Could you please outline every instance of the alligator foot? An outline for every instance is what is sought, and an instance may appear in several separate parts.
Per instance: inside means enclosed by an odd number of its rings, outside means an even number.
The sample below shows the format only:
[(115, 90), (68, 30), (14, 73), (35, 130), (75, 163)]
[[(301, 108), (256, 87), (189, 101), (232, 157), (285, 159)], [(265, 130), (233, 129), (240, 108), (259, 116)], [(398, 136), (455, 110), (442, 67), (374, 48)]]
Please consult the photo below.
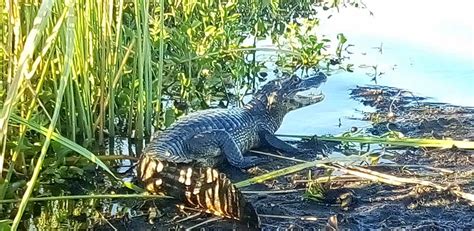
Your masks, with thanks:
[(262, 158), (255, 156), (246, 156), (243, 161), (239, 163), (239, 166), (235, 166), (244, 169), (245, 169), (249, 168), (254, 167), (262, 163), (266, 162), (264, 158)]
[(213, 153), (217, 155), (223, 153), (228, 162), (232, 165), (239, 168), (247, 168), (252, 167), (261, 162), (255, 159), (259, 157), (244, 157), (241, 152), (238, 146), (231, 135), (227, 131), (223, 130), (212, 130), (197, 134), (186, 142), (188, 149), (191, 153), (198, 154), (202, 156), (209, 156), (209, 153)]
[(294, 147), (282, 140), (281, 140), (274, 135), (270, 133), (267, 131), (262, 131), (260, 135), (262, 141), (264, 141), (266, 145), (270, 147), (281, 151), (285, 154), (292, 154), (290, 155), (301, 153), (301, 149), (300, 151), (299, 149)]

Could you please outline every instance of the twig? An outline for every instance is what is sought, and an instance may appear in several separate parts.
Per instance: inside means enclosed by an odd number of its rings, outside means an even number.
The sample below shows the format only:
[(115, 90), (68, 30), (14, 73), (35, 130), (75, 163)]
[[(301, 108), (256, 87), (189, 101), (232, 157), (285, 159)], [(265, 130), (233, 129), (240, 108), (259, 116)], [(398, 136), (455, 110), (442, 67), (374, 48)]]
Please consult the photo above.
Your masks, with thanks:
[[(436, 188), (439, 186), (436, 184), (428, 181), (416, 179), (417, 178), (404, 178), (391, 175), (371, 170), (360, 167), (352, 166), (350, 166), (346, 168), (348, 169), (352, 169), (365, 173), (392, 181), (393, 182), (409, 184), (417, 184)], [(441, 189), (445, 191), (445, 188)]]
[(344, 157), (336, 157), (328, 159), (318, 160), (298, 164), (288, 167), (280, 169), (255, 177), (233, 184), (238, 188), (245, 187), (256, 183), (260, 183), (266, 180), (273, 179), (277, 177), (286, 175), (303, 170), (308, 168), (317, 167), (330, 168), (326, 164), (337, 162), (345, 162), (343, 163), (358, 161), (362, 160), (363, 156), (348, 156)]
[(335, 164), (330, 164), (322, 166), (322, 167), (331, 169), (338, 170), (347, 174), (350, 174), (358, 177), (368, 179), (376, 182), (380, 182), (396, 185), (399, 186), (403, 184), (399, 182), (394, 182), (384, 178), (376, 176), (377, 175), (368, 174), (366, 173), (353, 170), (351, 170), (340, 165), (333, 163)]
[(99, 212), (99, 214), (103, 220), (107, 221), (106, 222), (110, 227), (111, 228), (115, 231), (119, 230), (114, 226), (112, 225), (114, 224), (110, 223), (111, 222), (107, 219), (105, 217), (102, 213)]
[(474, 194), (464, 192), (457, 188), (450, 185), (446, 186), (428, 181), (414, 178), (406, 178), (394, 176), (359, 167), (352, 166), (344, 167), (338, 164), (328, 164), (324, 166), (326, 166), (329, 168), (335, 169), (346, 173), (375, 181), (399, 186), (406, 184), (413, 184), (431, 187), (436, 189), (440, 191), (444, 191), (448, 190), (455, 195), (469, 201), (474, 202)]
[(319, 177), (315, 179), (301, 180), (295, 180), (292, 182), (297, 183), (313, 183), (330, 182), (328, 181), (335, 182), (343, 182), (356, 181), (360, 181), (362, 180), (358, 177), (355, 177), (351, 175), (341, 175), (339, 176), (331, 176)]
[[(176, 223), (180, 223), (186, 221), (190, 219), (192, 219), (201, 215), (202, 215), (202, 212), (198, 211), (200, 212), (197, 212), (193, 214), (179, 220), (175, 221)], [(178, 207), (180, 207), (179, 205)]]
[(407, 165), (389, 164), (382, 164), (384, 165), (370, 166), (368, 167), (393, 167), (406, 168), (404, 167), (411, 168), (424, 168), (429, 170), (438, 171), (444, 173), (451, 174), (455, 173), (455, 171), (448, 169), (436, 167), (433, 167), (425, 165)]

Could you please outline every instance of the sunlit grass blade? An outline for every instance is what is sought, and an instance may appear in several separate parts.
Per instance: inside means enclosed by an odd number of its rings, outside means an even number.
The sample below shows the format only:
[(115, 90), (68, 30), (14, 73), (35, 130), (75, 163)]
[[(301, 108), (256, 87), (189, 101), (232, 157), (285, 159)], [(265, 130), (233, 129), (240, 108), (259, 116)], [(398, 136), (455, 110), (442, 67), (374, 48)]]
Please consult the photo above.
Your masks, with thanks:
[(149, 38), (143, 38), (143, 32), (147, 27), (143, 25), (148, 23), (144, 21), (143, 9), (142, 8), (144, 4), (148, 4), (141, 0), (134, 0), (134, 4), (135, 20), (137, 31), (136, 30), (137, 46), (137, 61), (136, 65), (137, 71), (138, 91), (135, 91), (136, 95), (137, 105), (135, 116), (136, 119), (135, 124), (135, 132), (136, 138), (140, 140), (143, 139), (144, 129), (144, 120), (146, 108), (145, 107), (146, 102), (144, 97), (145, 83), (145, 73), (149, 71), (144, 69), (146, 61), (145, 52), (147, 41), (145, 41)]
[[(105, 101), (109, 104), (108, 111), (109, 122), (108, 127), (110, 137), (115, 137), (115, 127), (114, 118), (116, 118), (115, 111), (115, 98), (116, 96), (114, 80), (114, 76), (120, 75), (121, 72), (118, 57), (122, 39), (122, 35), (121, 30), (117, 30), (113, 49), (114, 51), (112, 60), (112, 64), (115, 65), (114, 72), (113, 70), (114, 75), (109, 75), (109, 91), (107, 96), (108, 100)], [(119, 0), (118, 3), (115, 3), (115, 1), (110, 1), (109, 4), (111, 4), (111, 8), (113, 8), (113, 4), (119, 4), (118, 5), (118, 12), (116, 16), (116, 28), (122, 28), (123, 4), (123, 0)]]
[(441, 139), (419, 138), (400, 138), (384, 137), (362, 136), (311, 136), (297, 135), (277, 134), (277, 136), (290, 138), (311, 139), (315, 139), (324, 141), (347, 142), (352, 142), (368, 144), (381, 144), (397, 146), (417, 147), (438, 148), (451, 148), (455, 147), (461, 149), (474, 149), (474, 141), (463, 141), (447, 139)]
[[(0, 199), (3, 199), (8, 187), (11, 182), (11, 178), (13, 174), (15, 165), (20, 165), (23, 174), (27, 175), (27, 167), (25, 163), (25, 159), (23, 154), (21, 150), (21, 146), (17, 146), (13, 152), (11, 157), (10, 162), (11, 163), (9, 167), (3, 183), (0, 188)], [(27, 139), (26, 134), (27, 131), (26, 126), (20, 126), (19, 132), (18, 143), (23, 143)], [(39, 92), (43, 84), (45, 79), (46, 69), (41, 73), (40, 80), (37, 85), (36, 92)], [(29, 110), (25, 115), (26, 119), (24, 120), (28, 120), (32, 117), (33, 110)], [(35, 108), (37, 101), (33, 99), (30, 103), (28, 108)], [(46, 62), (48, 64), (50, 60), (48, 58)]]
[[(37, 57), (32, 66), (31, 72), (35, 71), (39, 64), (39, 63), (44, 62), (46, 66), (50, 63), (50, 59), (45, 59), (45, 57), (57, 38), (61, 26), (67, 14), (67, 10), (64, 10), (63, 13), (56, 23), (52, 30), (52, 33), (46, 38), (44, 46), (41, 51), (41, 55)], [(24, 166), (24, 157), (22, 155), (20, 148), (22, 146), (17, 146), (12, 155), (10, 161), (13, 164), (10, 164), (8, 171), (3, 184), (1, 184), (0, 191), (0, 199), (3, 199), (4, 196), (12, 175), (13, 171), (15, 165), (18, 164), (23, 167), (22, 169), (24, 174), (26, 174), (26, 166)], [(45, 76), (47, 73), (48, 68), (44, 68), (41, 73), (38, 83), (36, 87), (35, 94), (41, 91), (42, 86), (45, 81)], [(30, 119), (34, 111), (32, 109), (36, 107), (37, 100), (31, 100), (28, 107), (31, 110), (27, 111), (25, 116), (26, 120)], [(19, 128), (19, 132), (18, 143), (22, 143), (25, 139), (25, 134), (26, 130), (24, 126)], [(17, 163), (19, 156), (22, 163)]]
[(66, 1), (66, 3), (68, 10), (65, 33), (66, 45), (66, 50), (64, 58), (64, 68), (61, 76), (59, 90), (56, 99), (55, 107), (52, 119), (45, 135), (46, 138), (41, 149), (41, 152), (38, 158), (32, 175), (28, 183), (28, 187), (24, 193), (16, 215), (12, 224), (12, 229), (16, 230), (20, 224), (25, 208), (37, 182), (40, 172), (50, 144), (52, 135), (56, 126), (56, 122), (58, 121), (62, 102), (66, 87), (69, 81), (72, 64), (72, 58), (74, 50), (74, 29), (75, 17), (74, 8), (72, 0)]
[(256, 183), (260, 183), (266, 180), (273, 179), (277, 177), (286, 175), (303, 170), (307, 168), (316, 167), (326, 162), (322, 161), (310, 161), (312, 162), (303, 163), (295, 165), (285, 168), (270, 172), (259, 176), (235, 183), (235, 186), (238, 188), (245, 187)]
[(152, 117), (153, 107), (152, 105), (153, 97), (156, 97), (153, 92), (152, 84), (151, 65), (151, 46), (149, 32), (149, 11), (150, 1), (145, 1), (140, 5), (142, 5), (141, 10), (142, 18), (143, 22), (141, 22), (143, 29), (143, 53), (144, 61), (143, 66), (144, 70), (143, 74), (145, 94), (144, 115), (144, 132), (143, 130), (145, 136), (150, 136), (152, 128)]
[(22, 83), (26, 73), (34, 51), (35, 51), (48, 21), (54, 1), (46, 0), (42, 2), (37, 15), (34, 21), (36, 22), (27, 37), (17, 65), (14, 69), (14, 76), (11, 83), (9, 85), (7, 95), (0, 113), (0, 147), (2, 150), (2, 154), (0, 158), (0, 173), (3, 172), (4, 161), (5, 161), (6, 138), (8, 127), (8, 122), (13, 108), (18, 97), (17, 98), (18, 91)]
[[(157, 116), (159, 115), (161, 110), (162, 110), (161, 106), (162, 88), (163, 79), (164, 73), (164, 45), (165, 41), (164, 34), (165, 27), (164, 26), (164, 2), (165, 1), (161, 0), (159, 1), (160, 11), (159, 16), (160, 24), (159, 45), (159, 49), (158, 53), (159, 57), (158, 63), (157, 84), (156, 97), (158, 100), (155, 107), (156, 118), (161, 119)], [(154, 120), (158, 122), (157, 119)], [(155, 125), (158, 124), (158, 123), (155, 123)]]
[(303, 163), (294, 165), (286, 168), (280, 169), (249, 179), (237, 183), (234, 185), (238, 188), (245, 187), (256, 183), (260, 183), (266, 180), (273, 179), (277, 177), (283, 176), (309, 168), (314, 167), (325, 167), (325, 164), (332, 163), (351, 163), (363, 161), (365, 160), (365, 156), (361, 155), (362, 156), (356, 155), (350, 155), (352, 156), (340, 157), (335, 157), (329, 158), (322, 160), (317, 160)]

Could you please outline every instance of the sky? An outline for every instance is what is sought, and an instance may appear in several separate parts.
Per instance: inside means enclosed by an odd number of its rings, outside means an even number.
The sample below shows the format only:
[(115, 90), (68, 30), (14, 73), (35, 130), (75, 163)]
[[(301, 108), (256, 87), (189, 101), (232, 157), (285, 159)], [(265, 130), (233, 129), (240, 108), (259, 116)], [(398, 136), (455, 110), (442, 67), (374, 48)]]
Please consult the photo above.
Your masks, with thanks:
[(334, 14), (330, 20), (323, 20), (325, 32), (334, 33), (338, 31), (348, 34), (356, 34), (360, 36), (372, 37), (389, 40), (398, 40), (436, 50), (442, 52), (459, 56), (470, 59), (472, 63), (474, 56), (474, 18), (472, 12), (474, 4), (473, 1), (467, 0), (452, 1), (426, 0), (364, 0), (369, 10), (373, 12), (373, 16), (370, 15), (367, 10), (350, 8), (345, 9), (341, 8), (341, 12)]
[[(414, 1), (402, 0), (365, 0), (368, 9), (341, 8), (339, 12), (324, 12), (320, 17), (333, 13), (330, 19), (321, 20), (320, 33), (334, 36), (336, 34), (342, 32), (347, 36), (348, 42), (355, 45), (351, 50), (355, 52), (350, 61), (360, 64), (377, 65), (380, 70), (386, 74), (378, 83), (384, 85), (402, 88), (423, 96), (433, 97), (436, 101), (465, 106), (474, 106), (474, 19), (472, 12), (474, 2), (465, 0), (449, 2), (450, 1), (436, 1), (418, 0)], [(375, 54), (373, 47), (380, 46), (381, 43), (383, 47), (383, 54)], [(373, 12), (373, 16), (368, 12)]]

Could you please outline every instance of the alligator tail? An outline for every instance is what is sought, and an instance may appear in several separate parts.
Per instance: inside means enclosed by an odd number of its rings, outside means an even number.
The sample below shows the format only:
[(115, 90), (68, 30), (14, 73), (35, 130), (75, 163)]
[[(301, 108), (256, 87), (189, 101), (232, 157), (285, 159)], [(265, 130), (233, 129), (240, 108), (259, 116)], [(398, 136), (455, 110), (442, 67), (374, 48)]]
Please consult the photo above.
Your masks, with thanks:
[(251, 227), (259, 227), (259, 219), (254, 209), (251, 204), (246, 202), (242, 194), (231, 182), (225, 175), (210, 167), (192, 167), (191, 165), (183, 163), (175, 163), (157, 159), (147, 155), (142, 155), (142, 160), (139, 161), (138, 171), (139, 177), (144, 184), (147, 191), (151, 193), (168, 195), (173, 197), (184, 203), (188, 206), (205, 210), (205, 212), (219, 216), (238, 220), (248, 224)]

